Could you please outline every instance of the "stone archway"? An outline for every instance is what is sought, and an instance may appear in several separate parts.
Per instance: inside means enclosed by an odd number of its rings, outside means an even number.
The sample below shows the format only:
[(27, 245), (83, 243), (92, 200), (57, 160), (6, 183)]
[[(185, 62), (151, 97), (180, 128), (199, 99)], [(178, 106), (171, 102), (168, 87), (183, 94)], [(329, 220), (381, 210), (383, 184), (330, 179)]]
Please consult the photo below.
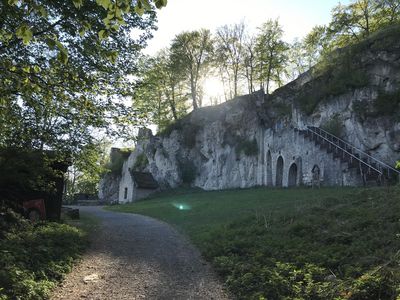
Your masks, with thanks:
[(317, 164), (315, 165), (314, 165), (311, 172), (312, 172), (312, 187), (317, 186), (315, 187), (320, 187), (321, 177), (320, 179), (321, 173), (319, 166)]
[(276, 179), (275, 186), (280, 187), (284, 186), (283, 185), (283, 166), (284, 164), (282, 156), (279, 156), (277, 160), (276, 169)]
[(267, 179), (267, 186), (271, 186), (273, 185), (272, 170), (272, 159), (270, 150), (268, 150), (267, 155), (266, 175)]
[(292, 163), (289, 169), (288, 178), (288, 186), (291, 187), (297, 186), (297, 180), (298, 168), (296, 163)]

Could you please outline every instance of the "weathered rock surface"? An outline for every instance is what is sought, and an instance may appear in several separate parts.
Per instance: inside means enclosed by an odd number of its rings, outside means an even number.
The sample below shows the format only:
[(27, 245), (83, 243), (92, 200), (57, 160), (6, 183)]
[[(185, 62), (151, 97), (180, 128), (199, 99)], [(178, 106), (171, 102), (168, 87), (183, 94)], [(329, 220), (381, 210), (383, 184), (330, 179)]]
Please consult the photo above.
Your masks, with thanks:
[[(343, 69), (335, 75), (335, 65), (331, 70), (321, 74), (312, 70), (301, 75), (298, 79), (279, 89), (267, 97), (261, 92), (237, 98), (217, 106), (201, 108), (193, 112), (178, 122), (165, 133), (153, 137), (149, 131), (142, 130), (135, 150), (124, 164), (119, 189), (132, 188), (128, 173), (139, 155), (146, 155), (148, 162), (146, 171), (151, 172), (162, 187), (174, 187), (186, 183), (208, 190), (267, 185), (274, 186), (307, 185), (312, 183), (315, 167), (319, 169), (321, 183), (325, 185), (361, 185), (363, 181), (357, 171), (301, 136), (294, 129), (310, 126), (323, 127), (335, 123), (342, 138), (367, 153), (391, 165), (400, 158), (400, 127), (399, 110), (390, 114), (380, 114), (375, 111), (377, 98), (383, 95), (400, 92), (400, 40), (392, 39), (390, 46), (380, 46), (384, 41), (376, 39), (360, 46), (350, 66), (336, 66)], [(321, 95), (312, 111), (305, 112), (302, 101), (306, 101), (313, 95)], [(336, 90), (330, 87), (350, 73), (348, 81), (344, 80)], [(330, 93), (321, 91), (322, 87), (331, 89)]]

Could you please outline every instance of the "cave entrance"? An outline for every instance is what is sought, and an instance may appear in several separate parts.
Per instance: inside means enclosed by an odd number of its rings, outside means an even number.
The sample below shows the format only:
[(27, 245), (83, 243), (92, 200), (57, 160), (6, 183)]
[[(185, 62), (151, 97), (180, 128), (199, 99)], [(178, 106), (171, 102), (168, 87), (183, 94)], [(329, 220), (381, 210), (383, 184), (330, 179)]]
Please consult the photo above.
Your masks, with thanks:
[(289, 187), (293, 187), (297, 185), (297, 178), (298, 168), (296, 163), (292, 163), (289, 169), (288, 178), (288, 185)]
[(320, 167), (318, 165), (314, 165), (312, 169), (312, 187), (320, 187), (320, 185), (321, 177), (320, 179), (321, 174)]
[(282, 156), (279, 156), (277, 160), (276, 169), (276, 181), (275, 185), (278, 187), (282, 187), (283, 179), (283, 160)]

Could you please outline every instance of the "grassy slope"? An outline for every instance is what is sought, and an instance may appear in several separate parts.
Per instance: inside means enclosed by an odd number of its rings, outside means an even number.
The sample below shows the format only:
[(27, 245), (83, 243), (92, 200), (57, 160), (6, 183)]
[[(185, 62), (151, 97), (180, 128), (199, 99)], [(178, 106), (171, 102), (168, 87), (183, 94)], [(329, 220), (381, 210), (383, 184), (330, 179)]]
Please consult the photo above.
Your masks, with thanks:
[[(257, 188), (255, 189), (240, 189), (220, 191), (204, 192), (185, 190), (183, 194), (178, 190), (176, 194), (172, 193), (156, 197), (149, 200), (141, 201), (132, 204), (113, 206), (106, 208), (110, 210), (124, 212), (132, 212), (146, 215), (154, 217), (175, 225), (195, 239), (200, 232), (205, 231), (214, 226), (227, 224), (238, 219), (250, 216), (255, 216), (257, 211), (260, 214), (264, 212), (269, 213), (273, 211), (286, 214), (319, 202), (321, 197), (329, 197), (331, 196), (340, 198), (354, 189), (346, 189), (342, 190), (334, 188), (323, 189), (316, 191), (311, 189), (293, 190), (286, 190)], [(181, 204), (183, 209), (178, 209)]]
[(399, 232), (400, 192), (399, 188), (362, 190), (328, 188), (319, 190), (305, 189), (282, 190), (260, 188), (256, 189), (189, 193), (164, 196), (132, 204), (109, 207), (109, 210), (139, 213), (157, 218), (172, 224), (187, 234), (224, 278), (229, 288), (238, 298), (247, 299), (342, 299), (395, 299), (399, 292), (399, 256), (397, 252), (400, 248)]

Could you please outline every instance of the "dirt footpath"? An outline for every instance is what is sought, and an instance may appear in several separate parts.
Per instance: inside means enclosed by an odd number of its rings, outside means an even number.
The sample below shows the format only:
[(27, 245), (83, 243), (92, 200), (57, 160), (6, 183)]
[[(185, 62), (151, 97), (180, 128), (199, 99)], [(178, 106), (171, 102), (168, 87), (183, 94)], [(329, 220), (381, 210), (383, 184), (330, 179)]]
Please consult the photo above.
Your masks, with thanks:
[(81, 211), (91, 213), (101, 219), (101, 225), (93, 235), (91, 246), (83, 259), (66, 278), (59, 288), (55, 290), (52, 299), (173, 299), (229, 299), (226, 293), (207, 263), (202, 259), (198, 251), (186, 239), (167, 224), (148, 217), (138, 215), (103, 211), (100, 207), (80, 207)]

